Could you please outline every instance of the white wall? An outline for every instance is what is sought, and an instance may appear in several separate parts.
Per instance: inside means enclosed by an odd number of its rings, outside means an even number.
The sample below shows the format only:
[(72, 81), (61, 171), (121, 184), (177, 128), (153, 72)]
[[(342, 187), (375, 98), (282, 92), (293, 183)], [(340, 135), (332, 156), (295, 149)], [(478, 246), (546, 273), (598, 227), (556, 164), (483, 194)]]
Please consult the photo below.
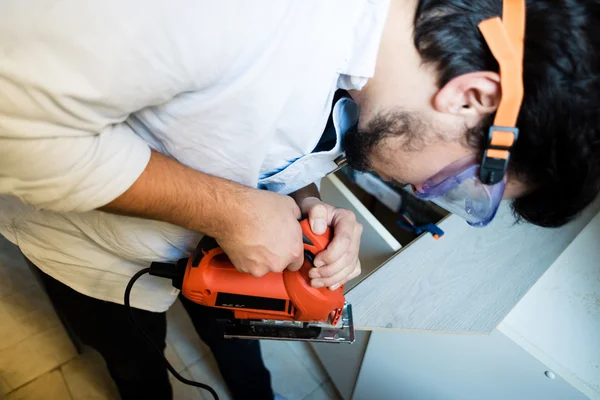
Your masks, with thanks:
[(593, 399), (600, 399), (600, 213), (585, 228), (499, 326), (499, 330), (554, 370)]
[(544, 365), (501, 333), (496, 331), (490, 335), (460, 335), (421, 333), (402, 333), (381, 331), (372, 333), (354, 394), (353, 400), (546, 400), (587, 400), (585, 396), (559, 377), (550, 380), (545, 374), (547, 370)]

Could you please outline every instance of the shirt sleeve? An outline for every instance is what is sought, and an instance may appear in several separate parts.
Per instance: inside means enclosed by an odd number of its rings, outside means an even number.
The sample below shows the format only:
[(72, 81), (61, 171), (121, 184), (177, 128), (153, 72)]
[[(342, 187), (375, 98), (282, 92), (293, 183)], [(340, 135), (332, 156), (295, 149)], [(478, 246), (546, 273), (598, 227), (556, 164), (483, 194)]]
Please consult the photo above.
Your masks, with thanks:
[(21, 201), (37, 208), (65, 212), (71, 211), (83, 212), (95, 209), (107, 204), (125, 192), (138, 178), (145, 168), (150, 157), (150, 147), (123, 123), (108, 127), (99, 134), (93, 136), (24, 139), (0, 138), (0, 193), (7, 193), (18, 197)]
[(12, 195), (37, 208), (64, 212), (92, 210), (111, 202), (129, 188), (146, 168), (151, 149), (125, 122), (131, 113), (169, 101), (180, 93), (206, 88), (218, 75), (213, 69), (205, 68), (209, 54), (198, 50), (199, 43), (186, 36), (181, 17), (185, 12), (184, 8), (172, 9), (166, 1), (157, 2), (156, 6), (141, 10), (137, 1), (104, 2), (36, 0), (28, 4), (20, 0), (7, 0), (0, 4), (0, 194)]

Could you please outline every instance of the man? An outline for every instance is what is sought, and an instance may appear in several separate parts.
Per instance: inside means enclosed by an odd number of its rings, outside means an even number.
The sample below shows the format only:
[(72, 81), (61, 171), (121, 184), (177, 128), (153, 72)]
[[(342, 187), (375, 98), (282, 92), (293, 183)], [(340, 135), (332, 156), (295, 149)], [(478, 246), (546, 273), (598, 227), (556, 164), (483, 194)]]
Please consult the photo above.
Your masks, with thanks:
[[(16, 0), (2, 3), (0, 13), (0, 191), (6, 195), (1, 199), (0, 229), (42, 272), (50, 296), (85, 342), (101, 351), (124, 399), (150, 394), (157, 398), (170, 398), (170, 389), (164, 369), (127, 324), (121, 301), (125, 284), (135, 272), (154, 261), (178, 259), (188, 254), (203, 233), (215, 237), (239, 270), (258, 276), (287, 268), (298, 269), (303, 257), (298, 218), (307, 214), (316, 233), (331, 225), (336, 235), (329, 248), (317, 257), (311, 275), (313, 286), (334, 288), (361, 273), (357, 255), (361, 229), (351, 213), (320, 202), (314, 181), (333, 170), (342, 138), (351, 166), (376, 172), (383, 178), (412, 185), (425, 196), (433, 176), (463, 173), (472, 158), (477, 166), (489, 144), (488, 131), (504, 94), (498, 65), (478, 24), (503, 13), (502, 0), (282, 1), (156, 1), (149, 5), (131, 0), (114, 3), (40, 0), (26, 5)], [(600, 184), (598, 169), (598, 29), (600, 2), (586, 0), (559, 2), (540, 0), (528, 3), (524, 51), (525, 95), (517, 123), (520, 133), (502, 167), (499, 181), (479, 182), (500, 189), (497, 198), (512, 198), (516, 215), (543, 226), (560, 226), (574, 217), (596, 197)], [(267, 399), (273, 396), (257, 343), (220, 341), (211, 313), (182, 299), (202, 339), (207, 341), (235, 398)], [(168, 282), (146, 277), (134, 291), (132, 302), (153, 338), (164, 346), (164, 312), (176, 298)], [(339, 100), (332, 111), (333, 128), (325, 129), (336, 90), (347, 89), (353, 100)], [(488, 215), (469, 223), (484, 225), (492, 218), (497, 204), (487, 203)]]

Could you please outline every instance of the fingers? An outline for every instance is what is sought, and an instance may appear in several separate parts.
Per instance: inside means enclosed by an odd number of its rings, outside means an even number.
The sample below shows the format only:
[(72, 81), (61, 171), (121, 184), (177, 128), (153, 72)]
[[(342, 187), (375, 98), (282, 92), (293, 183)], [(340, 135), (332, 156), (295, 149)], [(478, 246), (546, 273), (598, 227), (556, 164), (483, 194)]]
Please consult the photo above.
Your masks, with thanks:
[[(287, 265), (283, 266), (292, 271), (298, 271), (302, 266), (304, 262), (304, 245), (302, 239), (302, 233), (301, 228), (299, 223), (295, 222), (294, 229), (295, 227), (296, 232), (293, 237), (294, 238), (294, 242), (292, 246), (291, 251), (287, 260)], [(276, 272), (281, 272), (280, 270)]]
[(355, 266), (355, 270), (346, 278), (341, 282), (334, 284), (328, 288), (331, 290), (335, 290), (339, 288), (340, 286), (353, 279), (357, 277), (361, 274), (361, 268), (360, 261), (357, 261), (357, 265)]
[[(332, 264), (344, 256), (350, 250), (351, 246), (359, 241), (362, 230), (362, 226), (356, 222), (356, 218), (352, 212), (344, 210), (335, 210), (343, 215), (339, 217), (334, 217), (334, 227), (333, 225), (334, 237), (327, 248), (315, 257), (315, 267), (319, 268), (323, 266)], [(358, 246), (354, 250), (358, 254)]]
[(292, 209), (296, 219), (299, 221), (302, 216), (302, 211), (300, 208), (293, 199), (290, 198), (291, 202)]
[(288, 269), (292, 271), (298, 271), (302, 266), (304, 262), (304, 257), (303, 252), (300, 257), (295, 257), (292, 262), (287, 268)]
[(319, 254), (315, 260), (315, 268), (308, 272), (312, 280), (311, 283), (313, 287), (328, 287), (333, 290), (337, 288), (347, 281), (356, 277), (360, 274), (360, 262), (358, 258), (358, 254), (360, 246), (360, 240), (362, 233), (362, 225), (357, 222), (353, 213), (342, 210), (334, 218), (334, 237), (327, 249)]
[(262, 265), (254, 263), (249, 262), (245, 262), (241, 263), (237, 261), (231, 260), (234, 264), (236, 268), (241, 272), (247, 273), (257, 278), (259, 278), (267, 274), (270, 270), (269, 265)]
[(247, 271), (242, 271), (248, 273), (253, 276), (257, 278), (259, 278), (265, 275), (269, 272), (269, 269), (267, 268), (260, 268), (255, 267), (251, 268)]
[[(357, 264), (355, 267), (355, 268), (354, 272), (351, 273), (342, 284), (353, 279), (357, 277), (361, 274), (362, 270), (361, 269), (361, 265), (359, 260), (357, 260)], [(333, 288), (332, 286), (332, 290), (334, 290), (338, 287)]]
[[(323, 282), (325, 284), (321, 286), (327, 286), (339, 282), (334, 279), (336, 277), (340, 278), (340, 273), (344, 273), (348, 275), (352, 272), (352, 267), (356, 264), (357, 258), (344, 257), (340, 259), (333, 264), (318, 268), (312, 268), (309, 272), (309, 277), (319, 282)], [(341, 276), (342, 279), (346, 276)]]
[(304, 257), (302, 234), (302, 230), (299, 220), (302, 216), (301, 210), (292, 197), (261, 190), (250, 190), (249, 198), (245, 206), (246, 212), (239, 213), (227, 221), (227, 229), (223, 229), (223, 235), (216, 238), (219, 244), (236, 268), (241, 271), (257, 277), (261, 277), (270, 272), (281, 272), (287, 268), (296, 271), (303, 265)]
[(304, 262), (304, 254), (302, 241), (298, 241), (295, 245), (295, 249), (287, 258), (281, 258), (276, 254), (268, 250), (259, 248), (254, 249), (255, 253), (254, 257), (248, 258), (241, 260), (229, 258), (239, 271), (250, 274), (255, 277), (259, 278), (271, 272), (279, 273), (287, 268), (293, 271), (299, 270), (302, 266)]
[(354, 278), (359, 275), (361, 271), (360, 267), (360, 263), (357, 258), (349, 263), (345, 263), (343, 267), (329, 277), (314, 279), (311, 283), (313, 287), (328, 287), (332, 290), (336, 289), (344, 283), (349, 280)]

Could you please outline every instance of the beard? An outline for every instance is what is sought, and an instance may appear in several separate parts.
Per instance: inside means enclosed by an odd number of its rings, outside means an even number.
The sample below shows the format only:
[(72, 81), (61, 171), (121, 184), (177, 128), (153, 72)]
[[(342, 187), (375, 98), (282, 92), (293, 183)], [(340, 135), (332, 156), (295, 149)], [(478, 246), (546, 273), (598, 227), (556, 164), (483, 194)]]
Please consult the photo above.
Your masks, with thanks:
[(385, 139), (391, 137), (404, 137), (407, 139), (403, 145), (410, 147), (414, 146), (416, 138), (418, 138), (417, 131), (420, 125), (418, 119), (413, 115), (404, 111), (395, 111), (397, 112), (378, 113), (362, 130), (356, 125), (345, 134), (342, 141), (342, 145), (345, 152), (348, 164), (353, 169), (359, 171), (366, 172), (372, 170), (372, 160), (377, 151), (377, 148), (382, 145)]

